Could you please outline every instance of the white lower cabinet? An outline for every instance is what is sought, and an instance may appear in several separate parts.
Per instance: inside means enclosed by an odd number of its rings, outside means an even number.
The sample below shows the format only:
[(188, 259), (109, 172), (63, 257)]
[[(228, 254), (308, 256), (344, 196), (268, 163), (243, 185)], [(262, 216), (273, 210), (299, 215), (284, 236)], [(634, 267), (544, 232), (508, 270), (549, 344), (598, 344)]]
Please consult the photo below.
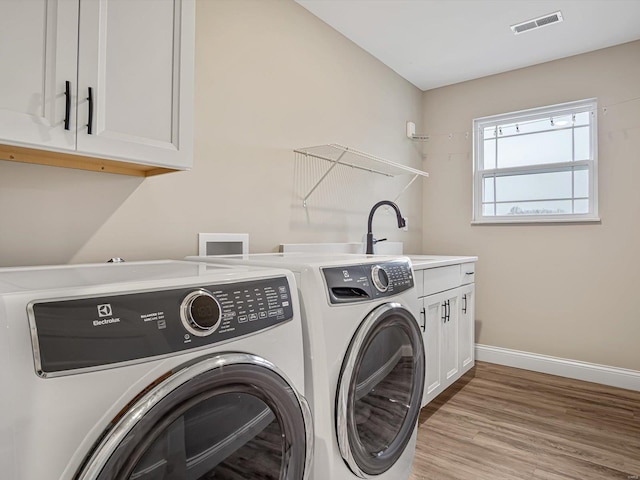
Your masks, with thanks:
[[(422, 401), (422, 406), (427, 404), (452, 384), (474, 365), (475, 338), (474, 333), (474, 320), (475, 284), (468, 284), (449, 289), (441, 292), (422, 296), (420, 318), (426, 356), (425, 381), (425, 388)], [(441, 272), (451, 278), (451, 266), (440, 269), (430, 269), (428, 275), (434, 290), (438, 288), (437, 277)], [(444, 284), (446, 288), (452, 286), (450, 282)], [(415, 274), (420, 275), (422, 271)]]

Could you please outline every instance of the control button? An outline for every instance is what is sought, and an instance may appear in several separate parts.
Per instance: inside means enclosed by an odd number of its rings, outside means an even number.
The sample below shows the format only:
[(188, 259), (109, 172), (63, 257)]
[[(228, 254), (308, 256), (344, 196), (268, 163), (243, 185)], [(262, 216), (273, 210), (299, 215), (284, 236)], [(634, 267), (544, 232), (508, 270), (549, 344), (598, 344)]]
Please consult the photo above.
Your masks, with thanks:
[(284, 301), (283, 303), (282, 301), (282, 306), (285, 307), (289, 306), (289, 302), (288, 301)]
[(262, 319), (267, 318), (267, 312), (263, 311), (262, 311), (260, 312), (259, 313), (259, 318)]
[(248, 317), (245, 315), (240, 315), (242, 316), (238, 316), (238, 322), (240, 323), (244, 323), (248, 321)]
[(218, 302), (211, 293), (203, 289), (201, 289), (190, 292), (181, 303), (180, 314), (183, 325), (187, 331), (196, 336), (208, 336), (215, 332), (219, 326), (221, 321), (221, 309)]
[(253, 313), (249, 315), (249, 321), (254, 321), (258, 319), (258, 314), (254, 313)]
[(275, 310), (271, 310), (268, 312), (268, 316), (270, 317), (274, 317), (278, 315), (277, 311)]
[(277, 312), (277, 315), (283, 315), (284, 313), (284, 312), (283, 308), (278, 308), (276, 312)]

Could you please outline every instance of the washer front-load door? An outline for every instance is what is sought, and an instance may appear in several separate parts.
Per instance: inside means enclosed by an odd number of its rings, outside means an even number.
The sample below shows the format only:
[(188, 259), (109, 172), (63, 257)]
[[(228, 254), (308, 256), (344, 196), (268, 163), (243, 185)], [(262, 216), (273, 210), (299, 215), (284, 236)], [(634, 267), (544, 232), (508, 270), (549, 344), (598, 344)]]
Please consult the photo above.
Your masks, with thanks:
[(310, 411), (305, 401), (276, 367), (262, 358), (245, 354), (228, 354), (203, 359), (178, 370), (141, 397), (108, 432), (87, 460), (78, 476), (77, 480), (193, 480), (255, 478), (274, 480), (301, 480), (307, 478), (312, 454), (312, 427)]
[(352, 340), (342, 365), (336, 400), (336, 427), (340, 451), (344, 459), (354, 473), (363, 478), (379, 475), (391, 468), (401, 455), (410, 439), (418, 419), (425, 378), (425, 359), (422, 335), (415, 317), (404, 307), (396, 303), (389, 303), (376, 308), (364, 319)]

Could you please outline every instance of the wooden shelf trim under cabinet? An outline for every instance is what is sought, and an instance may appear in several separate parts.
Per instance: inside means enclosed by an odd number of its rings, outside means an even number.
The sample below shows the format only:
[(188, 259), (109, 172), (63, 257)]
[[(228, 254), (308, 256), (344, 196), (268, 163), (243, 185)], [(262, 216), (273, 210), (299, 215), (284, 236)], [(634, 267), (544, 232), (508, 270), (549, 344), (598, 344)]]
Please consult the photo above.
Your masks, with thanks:
[(14, 146), (6, 145), (0, 145), (0, 160), (60, 167), (115, 174), (144, 177), (179, 171), (178, 169), (165, 168), (91, 157), (79, 155), (62, 153)]

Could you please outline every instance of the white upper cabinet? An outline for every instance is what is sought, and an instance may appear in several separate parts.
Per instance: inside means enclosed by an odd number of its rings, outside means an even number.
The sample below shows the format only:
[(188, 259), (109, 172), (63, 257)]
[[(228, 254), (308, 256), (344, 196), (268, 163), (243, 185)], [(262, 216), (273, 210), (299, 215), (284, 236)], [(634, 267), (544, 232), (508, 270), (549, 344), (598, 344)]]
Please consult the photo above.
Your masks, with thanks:
[(78, 128), (77, 151), (84, 154), (166, 166), (190, 167), (192, 158), (194, 19), (194, 4), (192, 0), (81, 0), (80, 17), (78, 69)]
[[(0, 142), (23, 146), (32, 146), (71, 151), (75, 149), (75, 98), (77, 83), (78, 1), (60, 0), (1, 0), (0, 5), (0, 63), (2, 70), (0, 77)], [(67, 105), (66, 87), (69, 81), (69, 109)], [(65, 116), (69, 121), (65, 130)]]
[[(192, 166), (193, 148), (193, 90), (195, 35), (195, 2), (190, 0), (0, 0), (0, 61), (4, 71), (0, 78), (0, 143), (75, 154), (80, 158), (98, 158), (146, 166), (184, 169)], [(69, 88), (68, 104), (65, 91), (68, 84)]]

